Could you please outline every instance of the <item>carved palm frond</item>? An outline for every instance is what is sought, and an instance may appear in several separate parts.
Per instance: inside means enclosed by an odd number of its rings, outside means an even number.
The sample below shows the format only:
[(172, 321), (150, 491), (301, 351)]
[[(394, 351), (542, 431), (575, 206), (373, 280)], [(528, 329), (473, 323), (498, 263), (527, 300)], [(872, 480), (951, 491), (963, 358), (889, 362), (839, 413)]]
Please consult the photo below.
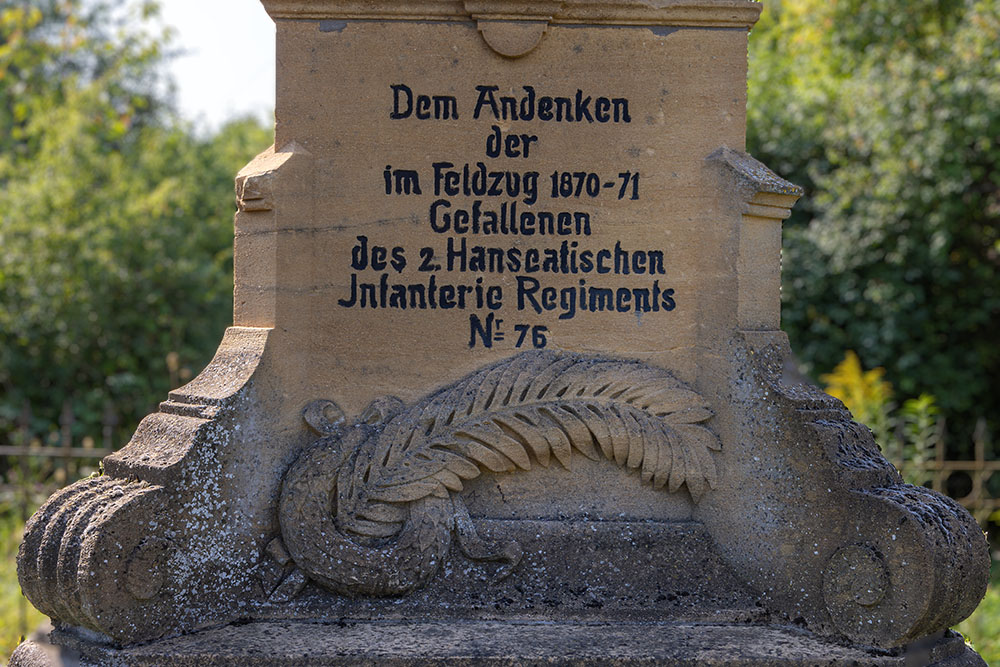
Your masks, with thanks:
[(546, 468), (553, 458), (568, 469), (574, 450), (591, 459), (607, 458), (626, 468), (640, 471), (642, 480), (674, 492), (685, 484), (695, 502), (716, 483), (717, 471), (710, 451), (721, 449), (716, 436), (700, 424), (712, 415), (705, 401), (664, 370), (636, 362), (538, 352), (517, 356), (482, 370), (420, 402), (391, 420), (383, 430), (356, 453), (352, 465), (343, 466), (338, 484), (338, 516), (354, 532), (373, 537), (392, 534), (408, 516), (404, 504), (430, 496), (444, 497), (463, 488), (463, 481), (478, 477), (482, 468), (496, 473), (530, 469), (533, 460)]

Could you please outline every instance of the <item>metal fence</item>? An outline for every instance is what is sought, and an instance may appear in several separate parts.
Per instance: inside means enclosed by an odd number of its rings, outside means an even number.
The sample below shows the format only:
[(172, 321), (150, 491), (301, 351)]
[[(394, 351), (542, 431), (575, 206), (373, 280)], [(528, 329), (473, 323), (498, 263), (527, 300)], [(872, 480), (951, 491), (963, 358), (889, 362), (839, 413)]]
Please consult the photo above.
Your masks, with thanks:
[[(15, 514), (23, 525), (32, 512), (55, 490), (99, 470), (99, 460), (117, 448), (119, 420), (113, 408), (106, 408), (102, 417), (101, 432), (98, 437), (73, 435), (77, 420), (70, 403), (62, 405), (58, 429), (48, 428), (40, 430), (32, 427), (32, 412), (29, 404), (25, 404), (16, 421), (16, 428), (6, 433), (0, 433), (0, 511)], [(27, 600), (21, 595), (18, 599), (17, 630), (22, 637), (29, 632)], [(12, 564), (0, 563), (0, 567), (7, 567)], [(1, 665), (5, 656), (0, 656)]]
[[(984, 529), (992, 516), (995, 523), (1000, 523), (997, 514), (1000, 509), (1000, 473), (1000, 460), (987, 458), (988, 434), (985, 420), (980, 419), (973, 437), (974, 458), (970, 460), (946, 460), (944, 440), (935, 448), (935, 459), (924, 463), (925, 471), (931, 475), (931, 488), (937, 491), (955, 496), (955, 500), (968, 509)], [(967, 486), (968, 492), (960, 496)], [(997, 479), (991, 479), (995, 473)], [(965, 476), (969, 480), (965, 483)]]
[[(112, 407), (105, 408), (99, 436), (74, 436), (75, 417), (70, 405), (65, 403), (61, 413), (58, 432), (34, 433), (31, 428), (32, 418), (30, 406), (25, 405), (18, 420), (18, 428), (4, 439), (10, 444), (0, 444), (0, 472), (6, 471), (0, 481), (0, 499), (17, 506), (24, 519), (52, 491), (98, 469), (100, 459), (116, 450), (122, 443), (115, 441), (119, 421)], [(984, 529), (993, 515), (996, 524), (1000, 521), (1000, 461), (992, 457), (985, 420), (980, 420), (973, 437), (974, 457), (970, 460), (947, 459), (947, 439), (940, 431), (935, 442), (917, 457), (905, 460), (895, 451), (889, 458), (907, 479), (951, 496), (970, 511)]]
[(111, 406), (104, 409), (100, 436), (74, 435), (74, 426), (77, 420), (68, 401), (63, 405), (59, 419), (59, 428), (38, 432), (32, 428), (32, 414), (30, 405), (25, 404), (17, 420), (17, 427), (0, 440), (0, 501), (18, 506), (22, 515), (30, 513), (38, 503), (54, 490), (99, 469), (99, 460), (117, 449), (116, 432), (120, 421)]

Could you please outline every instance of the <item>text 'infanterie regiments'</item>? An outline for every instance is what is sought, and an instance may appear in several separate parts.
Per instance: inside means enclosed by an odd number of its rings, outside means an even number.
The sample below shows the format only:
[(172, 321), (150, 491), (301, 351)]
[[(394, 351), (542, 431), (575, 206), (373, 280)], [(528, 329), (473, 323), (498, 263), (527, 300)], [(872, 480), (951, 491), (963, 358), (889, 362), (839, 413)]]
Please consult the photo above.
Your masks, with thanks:
[[(388, 119), (395, 122), (436, 121), (481, 123), (484, 132), (472, 160), (446, 156), (424, 162), (420, 167), (386, 164), (376, 185), (381, 196), (412, 198), (417, 203), (418, 219), (427, 232), (419, 248), (358, 234), (348, 259), (350, 270), (348, 293), (337, 302), (342, 308), (468, 311), (469, 347), (491, 347), (506, 341), (514, 347), (546, 347), (551, 329), (531, 317), (549, 315), (559, 322), (587, 316), (627, 313), (636, 315), (668, 313), (677, 306), (675, 291), (665, 283), (669, 259), (660, 247), (634, 247), (622, 241), (600, 241), (601, 210), (606, 202), (636, 202), (641, 198), (641, 173), (628, 165), (612, 170), (546, 169), (532, 168), (545, 141), (537, 122), (602, 126), (631, 124), (632, 112), (628, 98), (577, 90), (551, 95), (536, 86), (524, 85), (510, 94), (502, 94), (499, 85), (473, 85), (466, 100), (459, 95), (418, 92), (404, 82), (388, 87)], [(517, 323), (510, 325), (500, 314), (518, 312)], [(526, 168), (510, 169), (511, 159)]]

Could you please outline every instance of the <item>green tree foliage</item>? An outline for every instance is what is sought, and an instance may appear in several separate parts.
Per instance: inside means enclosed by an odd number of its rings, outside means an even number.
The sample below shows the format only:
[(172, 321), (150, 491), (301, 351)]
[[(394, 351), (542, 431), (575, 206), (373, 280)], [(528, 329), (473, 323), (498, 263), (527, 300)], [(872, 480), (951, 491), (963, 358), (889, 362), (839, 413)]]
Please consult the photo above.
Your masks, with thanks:
[(774, 0), (751, 38), (749, 150), (786, 177), (807, 187), (807, 197), (786, 227), (784, 258), (784, 324), (798, 353), (814, 374), (832, 369), (847, 348), (856, 350), (865, 367), (885, 367), (888, 378), (904, 396), (934, 393), (954, 432), (966, 435), (977, 416), (995, 417), (1000, 407), (1000, 277), (1000, 0), (945, 0), (900, 3), (896, 0)]
[(208, 360), (232, 316), (232, 176), (246, 161), (270, 142), (269, 133), (250, 120), (234, 122), (209, 139), (198, 138), (172, 114), (160, 76), (164, 41), (140, 28), (156, 9), (150, 2), (137, 6), (111, 0), (49, 0), (34, 3), (0, 1), (0, 231), (0, 432), (7, 431), (26, 400), (31, 403), (39, 430), (55, 424), (64, 400), (71, 403), (81, 432), (96, 435), (105, 405), (114, 405), (125, 428), (133, 427), (176, 383), (187, 379)]

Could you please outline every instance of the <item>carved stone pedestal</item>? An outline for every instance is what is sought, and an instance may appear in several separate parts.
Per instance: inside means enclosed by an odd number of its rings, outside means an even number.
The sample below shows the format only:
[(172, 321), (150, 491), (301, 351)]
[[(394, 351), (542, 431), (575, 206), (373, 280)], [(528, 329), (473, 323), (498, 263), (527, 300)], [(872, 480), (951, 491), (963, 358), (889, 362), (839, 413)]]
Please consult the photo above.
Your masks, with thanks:
[[(971, 614), (985, 591), (990, 560), (981, 530), (961, 506), (933, 491), (907, 485), (839, 402), (815, 389), (781, 382), (789, 344), (779, 325), (781, 225), (801, 192), (744, 152), (747, 33), (761, 7), (746, 0), (657, 1), (263, 0), (278, 29), (276, 143), (239, 172), (235, 229), (235, 317), (211, 365), (142, 421), (128, 446), (104, 460), (105, 474), (57, 492), (28, 523), (18, 571), (26, 597), (56, 622), (52, 641), (91, 664), (440, 664), (975, 665), (979, 659), (946, 629)], [(41, 664), (43, 645), (20, 648), (14, 665)]]
[[(703, 424), (710, 413), (702, 398), (661, 370), (643, 364), (561, 354), (529, 353), (495, 364), (408, 408), (397, 400), (378, 400), (350, 427), (330, 401), (307, 405), (303, 420), (322, 434), (287, 470), (276, 501), (276, 527), (260, 532), (254, 552), (237, 547), (252, 538), (224, 507), (239, 496), (224, 496), (226, 445), (254, 433), (245, 427), (265, 405), (255, 401), (255, 372), (229, 395), (200, 396), (188, 430), (221, 447), (206, 459), (193, 456), (198, 439), (179, 458), (161, 458), (180, 480), (197, 476), (205, 486), (175, 487), (187, 496), (134, 476), (87, 479), (54, 496), (29, 524), (20, 559), (22, 585), (33, 601), (56, 618), (55, 647), (24, 645), (12, 665), (62, 664), (68, 654), (88, 664), (523, 664), (527, 663), (769, 665), (980, 665), (981, 660), (945, 627), (969, 614), (982, 594), (988, 564), (978, 527), (956, 503), (929, 490), (903, 484), (879, 455), (866, 428), (852, 422), (837, 401), (815, 391), (784, 387), (778, 377), (783, 338), (744, 334), (733, 341), (734, 389), (729, 408), (744, 416), (745, 438), (778, 439), (747, 454), (745, 484), (768, 483), (757, 504), (718, 496), (719, 441)], [(501, 453), (511, 461), (564, 457), (565, 469), (538, 471), (572, 490), (566, 474), (598, 480), (600, 468), (636, 470), (622, 481), (654, 492), (661, 470), (665, 494), (675, 473), (688, 485), (701, 474), (704, 497), (681, 519), (636, 518), (635, 512), (665, 511), (625, 495), (620, 518), (587, 516), (602, 509), (549, 497), (541, 518), (507, 517), (503, 484), (483, 474)], [(231, 354), (224, 348), (202, 378), (249, 363), (265, 369), (267, 354)], [(376, 488), (356, 496), (386, 510), (358, 506), (338, 521), (336, 509), (358, 503), (341, 489)], [(233, 329), (226, 341), (267, 346), (262, 332)], [(802, 477), (771, 478), (778, 465), (813, 470), (809, 486)], [(108, 464), (150, 460), (134, 443)], [(178, 414), (166, 411), (148, 418), (138, 433), (163, 434), (148, 421), (174, 421)], [(398, 518), (400, 526), (373, 540), (361, 535)], [(225, 417), (236, 418), (222, 434), (211, 427)], [(487, 434), (489, 424), (507, 437), (506, 445)], [(740, 533), (728, 535), (725, 526), (740, 517)], [(218, 516), (199, 513), (214, 498)], [(464, 470), (462, 483), (440, 471)]]

